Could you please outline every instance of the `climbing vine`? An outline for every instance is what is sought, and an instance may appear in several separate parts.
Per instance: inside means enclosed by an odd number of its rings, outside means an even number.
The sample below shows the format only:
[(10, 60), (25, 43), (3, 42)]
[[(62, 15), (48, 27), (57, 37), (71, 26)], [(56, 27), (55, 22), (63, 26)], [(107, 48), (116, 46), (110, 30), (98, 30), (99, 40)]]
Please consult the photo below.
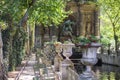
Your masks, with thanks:
[(13, 52), (15, 59), (15, 66), (19, 66), (17, 65), (21, 64), (21, 62), (25, 55), (25, 43), (27, 39), (27, 34), (25, 30), (23, 28), (19, 27), (18, 27), (15, 34), (13, 38), (14, 42), (13, 40), (13, 50), (14, 48)]
[(8, 70), (9, 66), (11, 66), (11, 63), (10, 62), (12, 58), (11, 55), (12, 57), (12, 46), (13, 32), (14, 32), (13, 27), (10, 27), (6, 28), (6, 29), (2, 31), (2, 35), (3, 43), (4, 44), (3, 47), (3, 58), (5, 61), (6, 73)]
[[(8, 50), (4, 50), (7, 51), (7, 53), (9, 53), (8, 57), (9, 55), (9, 62), (10, 60), (9, 65), (9, 70), (12, 71), (10, 70), (15, 70), (15, 67), (21, 64), (21, 61), (24, 59), (25, 55), (25, 43), (27, 40), (27, 34), (25, 30), (21, 27), (17, 27), (14, 32), (15, 33), (11, 33), (10, 30), (7, 35), (7, 36), (10, 35), (10, 37), (6, 37), (6, 41), (8, 39), (9, 40), (10, 38), (10, 41), (5, 42), (4, 40), (5, 44), (4, 43), (5, 49), (9, 49)], [(7, 32), (9, 30), (8, 28)], [(9, 45), (9, 46), (6, 45), (10, 44)], [(6, 57), (6, 54), (5, 55)]]

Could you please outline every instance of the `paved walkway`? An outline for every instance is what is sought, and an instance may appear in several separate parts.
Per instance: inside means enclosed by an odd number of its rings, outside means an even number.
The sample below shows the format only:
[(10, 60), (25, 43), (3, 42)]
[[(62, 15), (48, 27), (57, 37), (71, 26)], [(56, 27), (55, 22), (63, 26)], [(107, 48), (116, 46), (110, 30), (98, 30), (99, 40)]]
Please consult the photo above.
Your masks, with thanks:
[(36, 59), (35, 61), (36, 57), (35, 59), (35, 54), (32, 54), (31, 58), (30, 56), (30, 59), (27, 64), (20, 77), (19, 80), (33, 80), (33, 77), (35, 77), (34, 70), (34, 68), (33, 68), (36, 63)]
[[(59, 73), (55, 72), (54, 72), (53, 68), (55, 67), (51, 66), (48, 67), (48, 66), (42, 68), (38, 67), (40, 64), (44, 64), (42, 63), (37, 63), (35, 54), (32, 54), (29, 59), (26, 66), (25, 67), (19, 78), (20, 79), (16, 79), (16, 77), (19, 73), (22, 68), (23, 67), (19, 67), (15, 68), (18, 70), (10, 72), (9, 71), (9, 76), (8, 80), (33, 80), (34, 77), (38, 77), (39, 80), (61, 80), (59, 79), (58, 78)], [(25, 65), (26, 62), (27, 61), (23, 61)], [(39, 73), (42, 72), (43, 72), (43, 74)], [(44, 71), (39, 71), (42, 70)]]
[[(33, 80), (33, 77), (35, 77), (34, 66), (36, 64), (37, 61), (36, 60), (35, 54), (32, 54), (29, 59), (29, 61), (27, 63), (26, 67), (24, 69), (21, 75), (20, 75), (19, 79), (15, 79), (15, 77), (18, 75), (20, 69), (22, 69), (22, 67), (18, 67), (18, 68), (17, 67), (18, 71), (12, 71), (12, 72), (9, 72), (9, 74), (11, 74), (11, 75), (9, 75), (9, 77), (8, 80)], [(14, 74), (12, 75), (12, 74)], [(18, 68), (19, 68), (19, 69)], [(11, 75), (12, 75), (12, 76)], [(13, 76), (14, 75), (14, 76)]]

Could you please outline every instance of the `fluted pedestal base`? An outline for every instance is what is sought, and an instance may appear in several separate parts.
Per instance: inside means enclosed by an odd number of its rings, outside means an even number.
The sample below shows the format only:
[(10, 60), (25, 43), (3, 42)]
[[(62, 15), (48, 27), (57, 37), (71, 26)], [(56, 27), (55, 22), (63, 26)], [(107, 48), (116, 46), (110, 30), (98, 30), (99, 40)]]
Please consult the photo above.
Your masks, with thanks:
[(96, 64), (97, 60), (96, 58), (85, 58), (81, 59), (81, 61), (85, 66), (86, 64), (86, 69), (80, 76), (80, 78), (83, 78), (79, 80), (98, 80), (94, 78), (96, 77), (95, 76), (94, 72), (93, 72), (91, 67), (95, 64)]

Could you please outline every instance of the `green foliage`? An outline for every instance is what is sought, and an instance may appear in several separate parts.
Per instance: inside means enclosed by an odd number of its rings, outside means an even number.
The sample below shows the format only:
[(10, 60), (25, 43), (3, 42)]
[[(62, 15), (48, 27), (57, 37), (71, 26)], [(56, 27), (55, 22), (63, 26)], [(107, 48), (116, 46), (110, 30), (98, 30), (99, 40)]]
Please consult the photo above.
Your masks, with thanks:
[(102, 38), (101, 36), (101, 42), (103, 45), (103, 46), (107, 47), (109, 43), (110, 45), (110, 42), (113, 46), (114, 44), (113, 31), (111, 26), (109, 26), (109, 21), (108, 23), (104, 21), (105, 24), (100, 26), (101, 34)]
[[(2, 48), (4, 49), (9, 48), (7, 49), (11, 49), (7, 52), (9, 52), (9, 70), (12, 71), (10, 70), (15, 70), (15, 67), (19, 65), (20, 63), (21, 65), (21, 62), (23, 59), (25, 55), (25, 50), (24, 52), (25, 47), (25, 43), (27, 39), (27, 34), (22, 27), (17, 27), (17, 28), (14, 35), (11, 35), (10, 31), (8, 35), (7, 33), (8, 36), (9, 34), (11, 39), (8, 41), (10, 41), (9, 44), (11, 46), (7, 46), (7, 45), (8, 42), (7, 42), (3, 45), (6, 45), (6, 47), (5, 48), (4, 47)], [(6, 54), (5, 55), (6, 57)]]
[(85, 45), (91, 43), (91, 41), (86, 37), (81, 36), (79, 37), (78, 38), (78, 42), (82, 44), (83, 45)]
[[(107, 0), (100, 0), (99, 3), (101, 6), (102, 12), (107, 15), (107, 18), (108, 16), (110, 23), (111, 21), (111, 26), (113, 22), (115, 26), (119, 21), (120, 15), (120, 5), (119, 7), (120, 1), (118, 0), (111, 0), (113, 1)], [(104, 15), (103, 14), (103, 16), (104, 16)]]
[(14, 56), (12, 52), (13, 52), (12, 42), (13, 38), (13, 35), (10, 34), (14, 33), (13, 27), (8, 27), (4, 30), (2, 30), (2, 33), (3, 45), (4, 43), (3, 48), (3, 57), (6, 61), (7, 62), (7, 66), (5, 67), (9, 67), (9, 70), (13, 70), (16, 68), (14, 67), (15, 63), (14, 65), (15, 60)]
[(91, 42), (98, 42), (100, 40), (97, 36), (91, 35), (90, 34), (89, 38)]
[(7, 24), (5, 22), (1, 21), (0, 22), (0, 27), (3, 31), (4, 30), (7, 28)]
[[(106, 43), (106, 40), (105, 40), (106, 38), (104, 37), (107, 37), (110, 43), (115, 46), (115, 49), (117, 49), (117, 44), (119, 39), (120, 40), (119, 34), (120, 30), (119, 31), (120, 25), (119, 27), (120, 17), (120, 5), (119, 7), (120, 1), (118, 0), (111, 0), (113, 1), (109, 0), (99, 0), (99, 4), (101, 7), (101, 17), (100, 18), (102, 19), (101, 24), (102, 22), (101, 33), (104, 39), (105, 38), (104, 40), (103, 38), (104, 43)], [(113, 41), (114, 39), (114, 43)]]
[(62, 22), (65, 17), (68, 17), (65, 15), (69, 14), (64, 11), (65, 7), (65, 2), (62, 0), (41, 0), (43, 1), (39, 0), (38, 0), (31, 9), (30, 12), (31, 14), (30, 19), (31, 19), (39, 23), (41, 23), (47, 26), (48, 25), (52, 25), (54, 23), (56, 25), (57, 25), (61, 22)]
[(91, 35), (87, 36), (89, 37), (80, 36), (76, 39), (76, 43), (75, 41), (76, 46), (80, 46), (84, 48), (89, 47), (90, 47), (92, 43), (99, 43), (99, 39), (100, 40), (97, 36)]
[(104, 36), (101, 40), (102, 45), (106, 47), (108, 47), (108, 43), (109, 45), (111, 43), (109, 39), (110, 38), (105, 37)]
[(8, 71), (9, 63), (9, 62), (11, 59), (9, 61), (9, 57), (12, 52), (12, 43), (11, 45), (12, 40), (12, 36), (9, 34), (13, 31), (10, 30), (13, 30), (9, 27), (8, 27), (4, 30), (2, 30), (2, 33), (3, 45), (4, 43), (3, 48), (3, 58), (5, 59), (5, 63), (6, 73)]
[(105, 72), (101, 74), (100, 79), (101, 80), (116, 80), (115, 75), (115, 73), (114, 72), (110, 72), (110, 73)]
[(78, 42), (84, 44), (88, 44), (92, 42), (98, 42), (100, 40), (96, 37), (98, 36), (91, 35), (87, 37), (82, 36), (78, 37), (77, 40)]
[(16, 65), (14, 66), (19, 66), (17, 65), (21, 64), (21, 62), (25, 55), (24, 49), (25, 47), (25, 43), (27, 39), (27, 34), (24, 30), (23, 28), (19, 27), (18, 28), (13, 38), (14, 42), (13, 40), (13, 52), (16, 62), (15, 61)]
[[(22, 1), (18, 0), (14, 0), (8, 1), (10, 0), (4, 0), (1, 4), (0, 2), (1, 6), (1, 9), (0, 7), (2, 17), (4, 14), (9, 14), (15, 22), (19, 21), (20, 19), (23, 15), (23, 11), (25, 10), (24, 6), (21, 5)], [(24, 1), (24, 3), (25, 3), (25, 2)]]
[(3, 43), (4, 44), (3, 47), (3, 58), (8, 58), (8, 57), (11, 52), (11, 44), (12, 36), (9, 34), (11, 34), (11, 30), (12, 30), (9, 26), (8, 28), (2, 31), (2, 35)]
[(49, 25), (53, 24), (53, 23), (57, 25), (61, 22), (63, 21), (63, 20), (69, 13), (64, 11), (65, 7), (65, 1), (63, 0), (10, 0), (12, 1), (6, 0), (2, 0), (0, 3), (0, 10), (1, 14), (0, 15), (3, 16), (5, 14), (9, 14), (12, 18), (13, 21), (17, 23), (19, 23), (22, 18), (27, 10), (28, 10), (29, 20), (29, 21), (33, 22), (34, 21), (40, 23), (41, 23), (48, 26)]

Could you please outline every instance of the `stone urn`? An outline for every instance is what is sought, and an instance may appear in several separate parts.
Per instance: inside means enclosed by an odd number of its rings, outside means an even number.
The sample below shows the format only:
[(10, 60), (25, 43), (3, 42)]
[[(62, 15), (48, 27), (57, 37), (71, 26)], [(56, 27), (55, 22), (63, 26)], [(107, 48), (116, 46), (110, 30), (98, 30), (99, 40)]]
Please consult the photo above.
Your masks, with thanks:
[(97, 49), (102, 45), (100, 43), (96, 43), (92, 42), (88, 47), (84, 47), (84, 48), (81, 46), (83, 45), (78, 45), (84, 49), (83, 50), (82, 57), (81, 61), (83, 65), (84, 64), (86, 66), (86, 70), (79, 76), (82, 78), (94, 78), (94, 75), (92, 70), (92, 66), (96, 64), (98, 60), (97, 59)]
[(66, 58), (66, 60), (69, 60), (69, 57), (72, 56), (72, 48), (76, 46), (71, 42), (67, 42), (67, 43), (62, 44), (63, 52), (63, 56), (67, 57)]
[(62, 43), (63, 53), (62, 53), (64, 57), (65, 55), (65, 59), (61, 62), (60, 71), (62, 80), (68, 80), (69, 78), (68, 73), (69, 73), (68, 69), (69, 67), (72, 68), (74, 67), (74, 65), (70, 59), (69, 60), (70, 55), (71, 57), (73, 53), (72, 52), (72, 48), (76, 46), (72, 43), (73, 42), (68, 41), (66, 42), (63, 44)]

